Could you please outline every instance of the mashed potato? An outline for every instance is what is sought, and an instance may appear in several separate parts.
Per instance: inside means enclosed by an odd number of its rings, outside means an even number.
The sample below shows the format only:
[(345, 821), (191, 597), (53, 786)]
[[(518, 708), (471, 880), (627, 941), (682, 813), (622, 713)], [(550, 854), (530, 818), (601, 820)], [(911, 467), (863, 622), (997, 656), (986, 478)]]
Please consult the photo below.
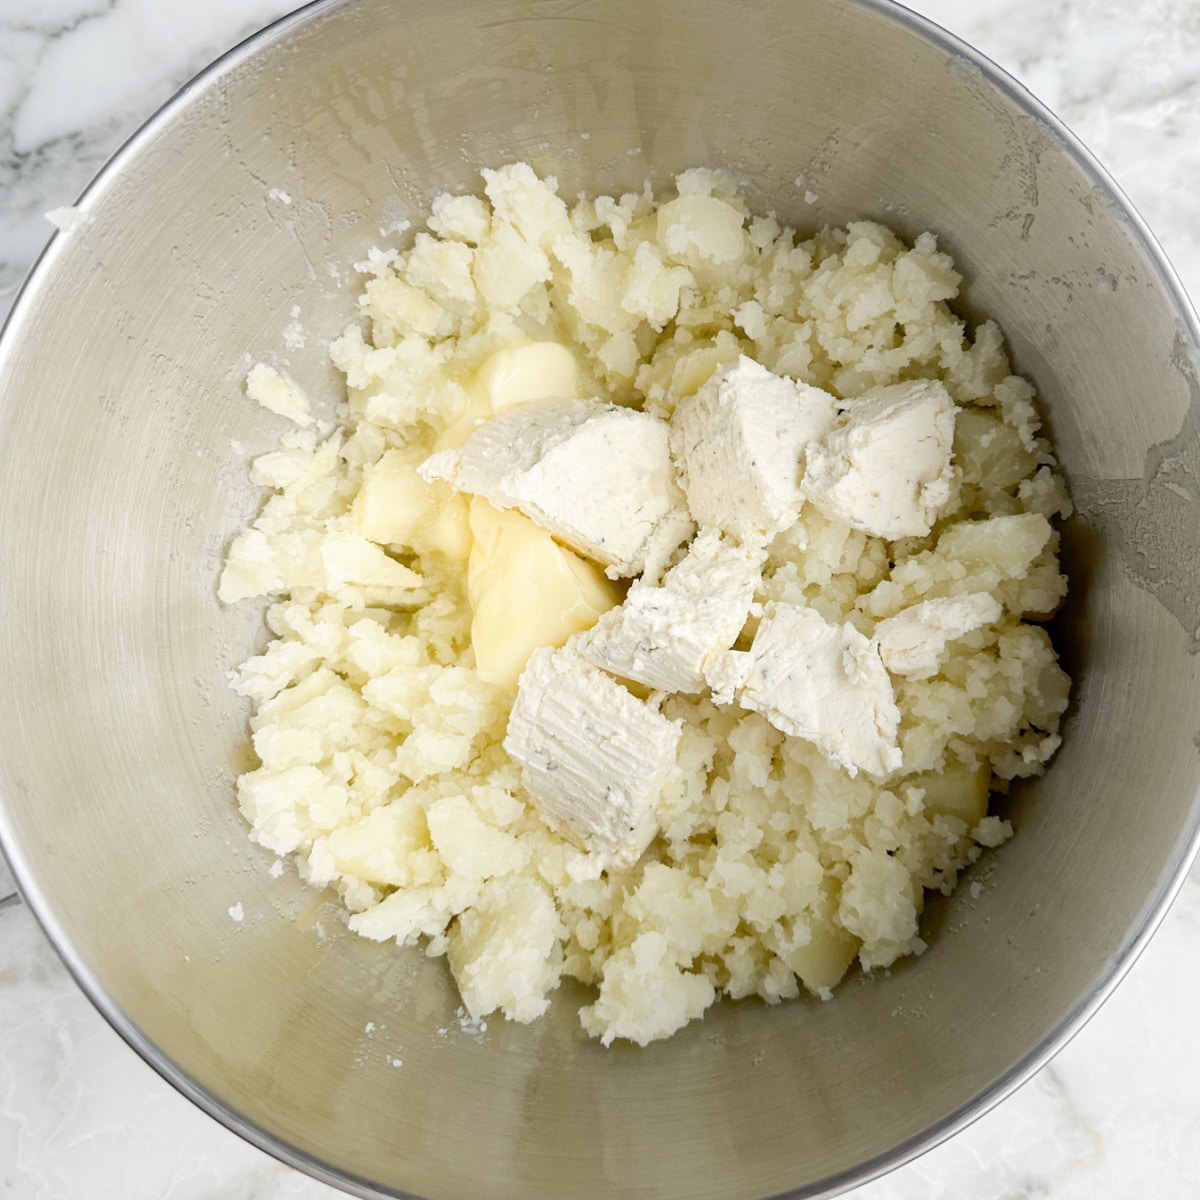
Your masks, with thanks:
[[(1042, 625), (1066, 594), (1052, 520), (1070, 509), (1027, 382), (1011, 373), (998, 328), (988, 322), (970, 333), (948, 307), (961, 280), (930, 233), (908, 246), (883, 226), (862, 221), (803, 240), (769, 215), (753, 215), (723, 172), (685, 171), (669, 199), (644, 192), (566, 203), (524, 164), (483, 172), (485, 196), (441, 196), (408, 249), (372, 252), (357, 321), (330, 348), (347, 387), (335, 430), (313, 424), (304, 395), (274, 369), (255, 368), (250, 394), (298, 425), (252, 466), (253, 482), (273, 490), (257, 520), (232, 543), (219, 589), (224, 602), (270, 594), (268, 646), (234, 673), (234, 688), (253, 703), (252, 740), (260, 765), (238, 779), (238, 800), (259, 844), (294, 859), (306, 881), (338, 890), (356, 933), (445, 954), (470, 1015), (537, 1019), (564, 974), (596, 988), (579, 1018), (589, 1035), (648, 1043), (698, 1017), (721, 995), (780, 1001), (807, 991), (825, 998), (856, 958), (868, 972), (925, 949), (918, 927), (925, 893), (950, 891), (962, 869), (1012, 833), (987, 803), (1014, 778), (1040, 773), (1056, 747), (1069, 684)], [(756, 605), (802, 604), (888, 649), (902, 766), (881, 779), (847, 772), (813, 744), (708, 691), (655, 697), (664, 716), (683, 723), (675, 763), (658, 803), (658, 835), (632, 868), (608, 868), (541, 820), (502, 744), (514, 692), (477, 671), (466, 559), (472, 536), (468, 501), (444, 483), (423, 484), (415, 470), (471, 409), (471, 381), (496, 352), (538, 340), (567, 346), (580, 365), (579, 396), (598, 396), (666, 418), (719, 367), (742, 356), (847, 401), (883, 384), (936, 378), (956, 402), (950, 494), (929, 534), (886, 541), (824, 515), (811, 503), (769, 545)], [(966, 603), (995, 617), (922, 659), (912, 620), (947, 621)], [(559, 644), (618, 597), (593, 601), (549, 638)]]

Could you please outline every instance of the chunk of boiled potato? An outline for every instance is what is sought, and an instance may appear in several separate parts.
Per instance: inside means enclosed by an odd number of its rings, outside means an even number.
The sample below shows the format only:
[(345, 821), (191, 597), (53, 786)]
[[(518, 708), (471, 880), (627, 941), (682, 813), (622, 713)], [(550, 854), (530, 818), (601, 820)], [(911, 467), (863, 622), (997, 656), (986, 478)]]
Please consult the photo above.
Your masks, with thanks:
[(470, 546), (467, 499), (441, 481), (429, 482), (422, 478), (404, 451), (391, 449), (369, 470), (352, 504), (352, 517), (356, 533), (374, 543), (406, 545), (419, 553), (438, 551), (453, 559), (466, 559)]
[(515, 510), (499, 511), (479, 496), (470, 500), (470, 526), (473, 542), (468, 562), (467, 590), (473, 613), (472, 638), (478, 675), (487, 682), (513, 689), (531, 654), (540, 646), (562, 646), (572, 634), (591, 628), (602, 614), (622, 601), (622, 590), (605, 576), (602, 570), (555, 542), (551, 534)]
[(937, 551), (944, 559), (961, 561), (970, 568), (992, 568), (1000, 578), (1023, 578), (1038, 555), (1049, 540), (1053, 531), (1049, 521), (1039, 513), (1033, 512), (951, 524), (942, 534), (937, 544)]
[(815, 994), (833, 988), (844, 976), (860, 949), (861, 940), (837, 922), (838, 898), (831, 890), (825, 890), (816, 910), (806, 915), (811, 937), (807, 943), (780, 955), (805, 986)]
[(724, 343), (705, 346), (679, 356), (671, 381), (672, 392), (678, 398), (692, 395), (702, 387), (719, 367), (736, 361), (739, 356), (739, 347), (735, 344)]
[(528, 847), (512, 834), (496, 828), (484, 821), (469, 799), (462, 795), (443, 796), (428, 807), (426, 815), (430, 838), (447, 867), (453, 874), (476, 880), (518, 871), (528, 857)]
[(694, 394), (721, 365), (736, 362), (744, 351), (740, 341), (729, 332), (721, 329), (714, 338), (692, 339), (684, 342), (674, 341), (665, 342), (656, 352), (650, 364), (639, 373), (639, 384), (650, 394), (656, 393), (668, 396), (674, 401)]
[(744, 217), (736, 208), (717, 197), (709, 195), (690, 194), (681, 196), (661, 207), (657, 219), (657, 234), (660, 245), (674, 258), (692, 264), (706, 261), (716, 264), (732, 262), (742, 254), (746, 244), (743, 228)]
[(539, 881), (527, 874), (488, 881), (473, 904), (464, 910), (450, 931), (447, 958), (467, 1011), (478, 1018), (500, 1009), (512, 1020), (528, 1023), (548, 1008), (547, 993), (557, 984), (562, 964), (558, 946), (562, 931), (561, 919), (553, 897)]
[(1033, 474), (1037, 464), (1035, 456), (1023, 446), (1018, 432), (994, 416), (968, 408), (960, 408), (955, 421), (954, 444), (954, 458), (962, 470), (966, 481), (1000, 489), (1008, 488)]
[(436, 876), (430, 865), (434, 862), (425, 815), (419, 804), (399, 800), (380, 806), (356, 821), (339, 826), (328, 835), (327, 846), (338, 871), (376, 884), (404, 887), (431, 882)]
[(959, 818), (972, 828), (987, 814), (992, 769), (985, 760), (973, 766), (951, 761), (942, 771), (926, 773), (912, 777), (908, 782), (924, 791), (924, 807), (927, 812)]

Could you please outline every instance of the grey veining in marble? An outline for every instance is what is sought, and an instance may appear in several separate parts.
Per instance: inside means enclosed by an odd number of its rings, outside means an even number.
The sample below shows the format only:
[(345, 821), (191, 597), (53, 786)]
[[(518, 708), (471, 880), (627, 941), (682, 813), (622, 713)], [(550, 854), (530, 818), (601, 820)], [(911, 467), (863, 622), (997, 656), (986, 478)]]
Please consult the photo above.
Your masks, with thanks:
[(120, 143), (160, 104), (214, 57), (298, 5), (282, 0), (206, 0), (196, 5), (169, 0), (5, 0), (0, 5), (0, 275), (0, 312), (5, 311), (17, 286), (50, 233), (43, 213), (71, 202)]

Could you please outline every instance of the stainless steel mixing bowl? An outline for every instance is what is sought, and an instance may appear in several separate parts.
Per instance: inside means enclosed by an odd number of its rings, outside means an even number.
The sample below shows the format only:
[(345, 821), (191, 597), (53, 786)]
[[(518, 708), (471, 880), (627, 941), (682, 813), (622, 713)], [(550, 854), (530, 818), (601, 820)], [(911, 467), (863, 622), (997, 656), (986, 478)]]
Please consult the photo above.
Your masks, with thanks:
[[(1094, 1009), (1151, 934), (1196, 848), (1200, 716), (1197, 325), (1173, 275), (1138, 220), (1068, 133), (993, 67), (905, 11), (872, 0), (443, 0), (442, 4), (362, 0), (312, 6), (234, 52), (183, 92), (129, 143), (82, 198), (83, 225), (55, 239), (15, 308), (0, 354), (0, 654), (0, 836), (27, 898), (86, 991), (135, 1048), (206, 1110), (272, 1153), (361, 1195), (736, 1197), (827, 1195), (896, 1164), (969, 1121), (1035, 1070)], [(232, 800), (232, 778), (246, 758), (245, 714), (224, 676), (263, 637), (258, 610), (220, 607), (213, 593), (224, 546), (261, 500), (246, 478), (248, 456), (272, 444), (280, 423), (245, 399), (240, 380), (254, 358), (274, 355), (297, 304), (309, 346), (290, 355), (294, 375), (330, 409), (338, 386), (319, 349), (352, 313), (353, 261), (440, 189), (476, 186), (476, 166), (517, 158), (558, 175), (564, 191), (629, 188), (695, 164), (732, 164), (747, 176), (755, 203), (803, 226), (867, 215), (914, 235), (932, 227), (968, 275), (964, 311), (1000, 320), (1020, 368), (1035, 378), (1079, 508), (1065, 542), (1073, 594), (1057, 630), (1076, 684), (1064, 745), (1047, 776), (1014, 798), (1015, 840), (987, 859), (988, 884), (976, 902), (965, 888), (927, 914), (931, 951), (877, 979), (851, 979), (832, 1003), (723, 1005), (664, 1044), (603, 1050), (580, 1035), (570, 997), (539, 1024), (464, 1030), (443, 963), (348, 936), (330, 906), (250, 844)]]

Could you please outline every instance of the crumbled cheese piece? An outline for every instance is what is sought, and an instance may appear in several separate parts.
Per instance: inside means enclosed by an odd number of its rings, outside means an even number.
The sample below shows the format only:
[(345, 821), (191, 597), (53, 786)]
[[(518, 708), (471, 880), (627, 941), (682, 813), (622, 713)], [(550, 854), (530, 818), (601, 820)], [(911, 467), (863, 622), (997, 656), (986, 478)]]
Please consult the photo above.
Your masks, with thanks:
[(670, 554), (692, 533), (693, 524), (672, 475), (667, 424), (648, 414), (595, 400), (537, 400), (509, 410), (477, 428), (460, 449), (433, 454), (419, 469), (425, 479), (444, 479), (461, 490), (481, 495), (499, 509), (517, 508), (577, 552), (604, 565), (610, 577), (659, 574)]
[(250, 371), (246, 380), (247, 393), (251, 399), (270, 411), (291, 420), (301, 426), (308, 426), (314, 423), (308, 397), (298, 384), (282, 375), (274, 368), (264, 363), (258, 363)]
[(879, 622), (874, 631), (883, 663), (891, 673), (915, 679), (924, 679), (936, 674), (950, 642), (982, 626), (998, 620), (1002, 612), (1002, 605), (989, 592), (977, 592), (962, 596), (932, 598), (921, 602)]
[(737, 680), (739, 704), (763, 715), (780, 731), (813, 742), (831, 761), (845, 768), (853, 778), (860, 770), (879, 778), (901, 767), (901, 753), (896, 742), (900, 714), (877, 646), (850, 624), (829, 624), (813, 608), (785, 603), (768, 604), (749, 651), (718, 656), (714, 679), (726, 685)]
[(801, 492), (825, 515), (873, 535), (890, 539), (928, 534), (939, 512), (952, 497), (955, 476), (951, 465), (956, 407), (945, 387), (938, 381), (917, 380), (872, 388), (855, 399), (844, 401), (840, 417), (824, 438), (809, 446)]
[(823, 437), (833, 423), (836, 401), (828, 392), (775, 375), (744, 354), (734, 364), (718, 368), (694, 395), (680, 399), (671, 420), (671, 446), (693, 518), (702, 526), (717, 527), (742, 541), (768, 540), (795, 520), (802, 498), (799, 487), (806, 445)]
[(597, 624), (574, 643), (581, 654), (594, 664), (610, 672), (661, 690), (696, 694), (705, 687), (704, 666), (714, 654), (730, 649), (745, 623), (761, 576), (765, 550), (748, 548), (723, 538), (718, 529), (705, 529), (696, 537), (683, 560), (669, 571), (660, 586), (636, 582), (622, 604), (602, 616)]
[(534, 652), (522, 674), (504, 742), (505, 749), (521, 767), (523, 784), (546, 822), (563, 830), (586, 849), (604, 856), (616, 865), (633, 865), (657, 833), (657, 808), (663, 788), (675, 764), (682, 723), (663, 717), (569, 647), (558, 649), (542, 648)]
[(750, 667), (750, 656), (748, 652), (730, 651), (714, 654), (709, 657), (704, 666), (705, 681), (711, 690), (711, 698), (715, 704), (726, 705), (734, 701), (736, 692), (746, 680)]

